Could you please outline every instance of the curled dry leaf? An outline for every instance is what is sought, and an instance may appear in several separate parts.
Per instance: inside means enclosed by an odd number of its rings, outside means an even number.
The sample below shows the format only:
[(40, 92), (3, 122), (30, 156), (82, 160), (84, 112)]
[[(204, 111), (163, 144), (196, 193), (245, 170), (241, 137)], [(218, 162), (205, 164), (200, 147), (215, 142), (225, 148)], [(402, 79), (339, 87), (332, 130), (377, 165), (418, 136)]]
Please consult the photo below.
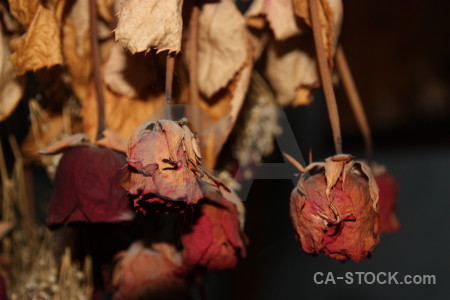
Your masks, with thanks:
[[(322, 39), (324, 42), (325, 50), (328, 55), (330, 65), (333, 65), (334, 55), (336, 45), (342, 22), (343, 11), (342, 4), (342, 0), (318, 0), (319, 18), (321, 26)], [(295, 14), (301, 18), (308, 26), (312, 27), (310, 12), (310, 8), (307, 0), (293, 0)]]
[(64, 58), (64, 61), (71, 79), (72, 89), (79, 99), (82, 99), (86, 98), (87, 88), (89, 85), (91, 79), (92, 65), (92, 58), (90, 50), (89, 17), (89, 1), (74, 1), (67, 9), (67, 14), (63, 20), (62, 33), (62, 50)]
[(23, 81), (21, 78), (17, 78), (16, 72), (10, 60), (10, 53), (6, 38), (3, 33), (3, 27), (4, 26), (0, 25), (0, 121), (2, 121), (8, 117), (14, 110), (22, 97), (23, 93)]
[(54, 227), (75, 222), (101, 223), (113, 223), (131, 221), (135, 216), (128, 207), (126, 199), (126, 193), (122, 186), (126, 163), (125, 156), (110, 149), (93, 146), (78, 146), (65, 149), (64, 154), (58, 166), (54, 181), (55, 189), (51, 201), (47, 223), (50, 227)]
[[(325, 162), (313, 163), (305, 168), (299, 167), (301, 175), (297, 185), (291, 195), (290, 209), (292, 221), (303, 250), (308, 253), (316, 253), (323, 252), (327, 255), (338, 260), (352, 259), (357, 262), (370, 255), (378, 243), (378, 232), (379, 216), (377, 212), (378, 202), (378, 187), (369, 167), (362, 162), (354, 161), (350, 155), (343, 154), (327, 158)], [(299, 163), (294, 161), (294, 165)]]
[(151, 49), (157, 49), (157, 52), (166, 51), (178, 53), (181, 49), (182, 27), (183, 29), (182, 18), (182, 0), (167, 0), (163, 1), (153, 0), (125, 0), (119, 12), (117, 29), (115, 31), (116, 40), (133, 54), (137, 52), (147, 52)]
[(185, 232), (180, 239), (183, 246), (183, 269), (186, 271), (191, 271), (197, 266), (201, 266), (210, 271), (219, 271), (234, 268), (238, 261), (238, 257), (246, 257), (246, 249), (241, 234), (238, 212), (236, 205), (227, 199), (227, 193), (212, 191), (205, 195), (205, 199), (200, 201), (194, 212), (198, 215), (194, 217), (193, 222), (185, 227)]
[(284, 40), (288, 38), (301, 33), (301, 31), (297, 24), (296, 18), (294, 14), (292, 0), (254, 0), (246, 13), (247, 23), (252, 27), (262, 29), (264, 24), (267, 22), (273, 33), (276, 40)]
[[(123, 139), (128, 139), (135, 128), (147, 120), (149, 115), (153, 114), (156, 111), (161, 110), (164, 104), (164, 94), (154, 95), (152, 94), (143, 99), (135, 98), (131, 98), (117, 94), (113, 92), (105, 86), (103, 89), (104, 94), (105, 116), (105, 126), (110, 129), (118, 133)], [(83, 122), (83, 132), (87, 134), (91, 140), (95, 140), (98, 121), (95, 87), (91, 83), (86, 97), (81, 99)]]
[(135, 130), (129, 140), (127, 150), (127, 161), (130, 168), (129, 178), (125, 185), (128, 192), (134, 199), (134, 206), (139, 210), (145, 212), (144, 206), (140, 201), (148, 202), (181, 201), (188, 204), (197, 203), (203, 196), (201, 184), (205, 183), (218, 188), (228, 189), (221, 182), (203, 168), (198, 140), (186, 125), (187, 121), (184, 119), (177, 122), (168, 120), (150, 121)]
[(373, 163), (372, 167), (374, 171), (375, 179), (379, 188), (379, 202), (380, 224), (380, 233), (392, 233), (398, 231), (400, 227), (400, 224), (395, 214), (396, 204), (396, 200), (399, 188), (397, 181), (395, 179), (385, 166), (380, 165)]
[(149, 95), (153, 86), (155, 85), (155, 70), (159, 66), (153, 61), (159, 58), (151, 55), (146, 55), (139, 53), (132, 55), (124, 50), (120, 45), (114, 44), (111, 49), (109, 56), (105, 63), (103, 70), (104, 76), (104, 81), (110, 90), (120, 95), (131, 98), (142, 98)]
[(248, 56), (248, 42), (244, 18), (232, 1), (225, 0), (217, 3), (208, 3), (202, 6), (199, 18), (198, 47), (198, 83), (199, 91), (208, 98), (212, 96), (221, 89), (227, 86), (231, 80), (242, 67)]
[(40, 3), (35, 14), (27, 30), (24, 35), (10, 42), (12, 52), (11, 59), (19, 75), (23, 74), (28, 71), (35, 71), (39, 69), (51, 67), (63, 63), (61, 50), (60, 27), (60, 23), (62, 11), (65, 1), (50, 1), (44, 5)]
[(85, 134), (79, 133), (62, 139), (48, 146), (43, 149), (39, 150), (38, 154), (45, 155), (51, 155), (60, 153), (70, 147), (81, 146), (88, 146), (90, 143), (89, 139)]
[[(266, 63), (265, 74), (276, 94), (277, 102), (282, 105), (307, 105), (311, 103), (312, 99), (311, 89), (319, 87), (320, 83), (318, 76), (312, 35), (310, 31), (300, 30), (294, 12), (299, 16), (297, 7), (307, 5), (307, 0), (298, 0), (293, 7), (290, 1), (258, 1), (254, 2), (246, 15), (250, 27), (263, 30), (263, 27), (255, 25), (255, 20), (265, 18), (274, 34), (274, 38), (268, 42), (267, 59)], [(326, 8), (327, 26), (323, 28), (323, 34), (327, 35), (326, 43), (331, 66), (342, 20), (342, 4), (340, 0), (325, 1), (322, 6)], [(282, 18), (278, 16), (282, 13), (288, 17)], [(321, 14), (323, 19), (325, 14), (322, 8)], [(309, 9), (308, 5), (304, 9)]]
[(172, 245), (163, 243), (153, 244), (150, 249), (144, 247), (141, 242), (136, 242), (131, 245), (127, 251), (120, 252), (117, 256), (119, 261), (113, 271), (112, 282), (114, 290), (113, 297), (114, 300), (162, 299), (184, 299), (187, 292), (187, 285), (184, 279), (176, 275), (178, 269), (181, 265), (182, 260), (180, 255)]
[(9, 6), (12, 16), (24, 26), (27, 28), (32, 22), (41, 1), (39, 0), (9, 0)]

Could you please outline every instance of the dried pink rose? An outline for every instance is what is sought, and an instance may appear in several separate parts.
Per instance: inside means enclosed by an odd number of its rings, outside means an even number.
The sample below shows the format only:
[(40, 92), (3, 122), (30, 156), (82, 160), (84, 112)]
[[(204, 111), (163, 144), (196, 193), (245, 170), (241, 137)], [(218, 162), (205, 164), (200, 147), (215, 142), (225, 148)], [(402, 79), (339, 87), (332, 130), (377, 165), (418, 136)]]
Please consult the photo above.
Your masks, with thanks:
[(157, 299), (185, 299), (187, 294), (187, 285), (185, 279), (177, 275), (177, 269), (181, 267), (182, 261), (181, 256), (172, 245), (161, 243), (156, 243), (151, 246), (151, 249), (145, 247), (139, 242), (134, 242), (127, 251), (120, 252), (117, 256), (119, 260), (113, 272), (112, 279), (112, 284), (114, 291), (113, 296), (113, 300)]
[[(181, 240), (183, 247), (183, 264), (184, 270), (191, 271), (197, 266), (201, 266), (210, 271), (219, 271), (229, 269), (236, 266), (239, 257), (246, 257), (246, 251), (241, 232), (242, 227), (239, 220), (238, 208), (235, 203), (225, 198), (223, 194), (218, 192), (209, 192), (204, 200), (200, 201), (196, 208), (199, 215), (192, 221), (195, 223), (188, 225), (185, 229), (186, 232), (182, 235)], [(236, 196), (229, 194), (230, 197)]]
[(187, 126), (187, 121), (183, 119), (179, 121), (162, 120), (147, 122), (134, 131), (128, 143), (127, 152), (127, 160), (129, 168), (129, 173), (124, 185), (132, 199), (137, 210), (146, 211), (141, 202), (157, 202), (164, 203), (168, 201), (179, 201), (189, 204), (196, 204), (203, 196), (202, 185), (206, 183), (217, 188), (228, 190), (226, 186), (204, 169), (202, 165), (199, 143), (197, 139)]
[(378, 188), (370, 168), (362, 162), (354, 161), (351, 155), (342, 154), (327, 158), (325, 162), (313, 163), (304, 168), (291, 157), (285, 155), (301, 172), (299, 181), (292, 193), (290, 205), (293, 224), (304, 251), (308, 253), (316, 253), (323, 252), (328, 256), (341, 260), (351, 259), (357, 262), (370, 255), (378, 243), (378, 230), (379, 216), (377, 212), (378, 200)]
[(387, 170), (383, 165), (372, 164), (372, 168), (374, 171), (375, 179), (379, 188), (379, 202), (380, 224), (380, 233), (392, 233), (398, 231), (400, 227), (400, 224), (395, 214), (396, 204), (396, 199), (398, 192), (398, 184), (394, 177)]

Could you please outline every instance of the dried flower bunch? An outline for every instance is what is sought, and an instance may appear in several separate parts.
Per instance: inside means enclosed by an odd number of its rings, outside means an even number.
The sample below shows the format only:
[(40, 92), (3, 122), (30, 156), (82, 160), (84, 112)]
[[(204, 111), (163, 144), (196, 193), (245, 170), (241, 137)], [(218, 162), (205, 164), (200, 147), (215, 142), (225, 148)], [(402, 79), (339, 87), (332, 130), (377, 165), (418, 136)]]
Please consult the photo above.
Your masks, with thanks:
[[(250, 171), (232, 178), (237, 167), (250, 168), (273, 149), (273, 136), (280, 133), (275, 104), (288, 106), (308, 105), (312, 101), (314, 89), (323, 86), (333, 132), (336, 154), (321, 162), (312, 162), (306, 167), (286, 156), (300, 171), (300, 178), (290, 198), (291, 217), (303, 251), (310, 253), (323, 253), (335, 259), (359, 261), (370, 255), (379, 242), (379, 233), (397, 231), (399, 225), (394, 213), (397, 186), (391, 174), (372, 163), (370, 130), (341, 46), (337, 45), (343, 16), (341, 0), (253, 0), (246, 12), (230, 0), (204, 1), (179, 0), (71, 1), (36, 1), (11, 0), (0, 5), (0, 122), (10, 117), (21, 99), (29, 100), (31, 127), (21, 150), (28, 162), (40, 160), (55, 182), (46, 223), (67, 243), (86, 255), (91, 251), (87, 232), (98, 225), (116, 230), (125, 236), (123, 244), (116, 249), (113, 241), (104, 245), (111, 253), (93, 256), (94, 293), (98, 298), (112, 286), (113, 299), (149, 299), (163, 297), (188, 298), (189, 285), (208, 271), (220, 271), (232, 268), (247, 255), (247, 239), (244, 232), (245, 210), (240, 198), (209, 170), (216, 168), (230, 186), (239, 187), (238, 179), (252, 176)], [(24, 176), (19, 146), (11, 142), (15, 158), (14, 180), (10, 178), (2, 154), (1, 171), (3, 186), (2, 221), (9, 226), (22, 222), (23, 227), (10, 229), (18, 236), (24, 231), (32, 237), (35, 220), (26, 211), (25, 183), (16, 179)], [(336, 66), (366, 143), (370, 168), (350, 155), (343, 154), (338, 111), (330, 74)], [(37, 261), (52, 264), (51, 290), (65, 296), (82, 298), (91, 293), (90, 270), (81, 280), (75, 281), (76, 267), (58, 277), (69, 274), (73, 284), (69, 289), (63, 279), (56, 283), (56, 262), (47, 250)], [(171, 104), (186, 104), (184, 119), (173, 121)], [(14, 293), (21, 281), (2, 271), (0, 278), (0, 299), (2, 275)], [(2, 253), (13, 260), (11, 239), (4, 233)], [(138, 228), (143, 232), (141, 236), (130, 234), (129, 227)], [(99, 280), (106, 264), (112, 271)], [(62, 266), (73, 265), (66, 255)], [(159, 234), (164, 231), (169, 237), (160, 240)], [(42, 291), (36, 288), (31, 291), (33, 297)], [(83, 237), (83, 244), (69, 233)], [(82, 293), (72, 291), (81, 285)]]
[(204, 197), (201, 184), (207, 184), (223, 190), (228, 190), (228, 188), (204, 168), (202, 164), (199, 142), (187, 125), (187, 120), (183, 119), (179, 121), (162, 120), (147, 122), (134, 131), (128, 143), (127, 152), (127, 161), (130, 172), (128, 181), (125, 185), (129, 194), (134, 196), (134, 206), (142, 209), (139, 203), (143, 196), (148, 195), (146, 202), (182, 201), (188, 204), (194, 204)]
[(341, 260), (351, 259), (357, 262), (370, 255), (378, 243), (379, 230), (378, 197), (378, 188), (370, 168), (362, 162), (354, 161), (352, 156), (343, 154), (330, 157), (323, 162), (312, 163), (305, 168), (291, 158), (288, 158), (298, 167), (301, 174), (296, 187), (292, 193), (290, 205), (292, 220), (303, 250), (308, 253), (318, 253), (323, 252), (328, 256)]

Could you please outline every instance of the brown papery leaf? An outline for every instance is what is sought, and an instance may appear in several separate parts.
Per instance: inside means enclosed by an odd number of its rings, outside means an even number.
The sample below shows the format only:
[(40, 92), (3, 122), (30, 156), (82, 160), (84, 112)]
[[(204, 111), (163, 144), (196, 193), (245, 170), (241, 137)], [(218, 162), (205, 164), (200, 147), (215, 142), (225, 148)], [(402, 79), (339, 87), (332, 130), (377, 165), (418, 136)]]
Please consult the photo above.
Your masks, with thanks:
[(60, 34), (60, 28), (57, 13), (64, 4), (65, 1), (57, 1), (56, 7), (52, 2), (48, 2), (45, 6), (40, 4), (28, 29), (24, 35), (16, 39), (11, 42), (11, 48), (13, 52), (11, 56), (11, 60), (15, 66), (18, 74), (21, 75), (28, 71), (35, 71), (46, 67), (48, 68), (62, 63), (61, 43)]
[[(151, 95), (144, 99), (131, 98), (115, 94), (106, 87), (104, 87), (105, 123), (106, 127), (118, 133), (123, 139), (128, 139), (135, 128), (145, 122), (151, 114), (163, 108), (164, 101), (164, 94), (156, 95)], [(81, 100), (83, 121), (83, 131), (88, 135), (91, 140), (95, 140), (98, 119), (97, 112), (96, 95), (94, 85), (91, 83), (86, 97)]]
[(90, 81), (92, 69), (92, 58), (90, 52), (89, 23), (89, 1), (75, 1), (68, 12), (67, 16), (64, 19), (62, 30), (62, 41), (63, 47), (62, 49), (65, 63), (71, 79), (72, 88), (79, 99), (85, 98)]
[(109, 88), (110, 89), (117, 94), (132, 98), (138, 98), (147, 96), (155, 84), (155, 67), (154, 59), (158, 59), (156, 57), (149, 55), (145, 55), (142, 53), (132, 55), (124, 50), (121, 46), (115, 43), (112, 47), (108, 58), (103, 69), (104, 77), (104, 81)]
[(9, 6), (11, 14), (23, 25), (27, 28), (31, 23), (35, 15), (39, 5), (41, 1), (39, 0), (9, 0)]
[[(322, 32), (322, 36), (327, 54), (331, 64), (334, 56), (335, 46), (337, 41), (337, 37), (339, 34), (342, 21), (343, 9), (341, 0), (318, 0), (319, 15)], [(308, 0), (293, 0), (295, 14), (301, 18), (307, 25), (311, 27), (310, 10), (308, 3)]]
[[(305, 35), (298, 35), (284, 41), (279, 41), (273, 40), (268, 44), (266, 67), (265, 72), (268, 80), (276, 93), (276, 100), (281, 105), (286, 105), (290, 104), (295, 100), (295, 105), (307, 105), (311, 103), (312, 99), (310, 89), (318, 87), (319, 83), (316, 62), (314, 58), (312, 40), (311, 36)], [(301, 48), (299, 45), (303, 45)]]
[(151, 49), (157, 49), (157, 52), (168, 50), (170, 52), (179, 52), (181, 49), (182, 25), (182, 17), (181, 13), (183, 0), (167, 0), (163, 1), (153, 0), (126, 0), (119, 12), (118, 24), (115, 33), (116, 39), (123, 47), (128, 49), (132, 53), (147, 51)]
[(232, 1), (222, 1), (218, 3), (209, 3), (204, 5), (199, 16), (198, 51), (198, 84), (200, 92), (208, 98), (215, 94), (219, 90), (225, 87), (241, 68), (247, 57), (247, 38), (244, 18)]
[(204, 165), (209, 168), (213, 168), (216, 162), (218, 156), (229, 136), (235, 124), (246, 94), (249, 84), (253, 66), (251, 52), (243, 68), (233, 79), (227, 87), (217, 94), (211, 99), (199, 99), (200, 108), (208, 117), (202, 119), (202, 123), (201, 128), (211, 128), (199, 133), (199, 139), (200, 139)]
[(268, 22), (269, 26), (273, 32), (276, 40), (284, 40), (288, 38), (301, 33), (301, 31), (297, 25), (294, 13), (292, 0), (254, 0), (246, 13), (247, 23), (253, 27), (260, 28), (261, 20), (257, 20), (265, 17)]
[(0, 24), (0, 121), (2, 121), (8, 117), (14, 110), (22, 97), (23, 93), (23, 80), (18, 78), (15, 70), (9, 58), (10, 53), (6, 38), (3, 34), (3, 29)]

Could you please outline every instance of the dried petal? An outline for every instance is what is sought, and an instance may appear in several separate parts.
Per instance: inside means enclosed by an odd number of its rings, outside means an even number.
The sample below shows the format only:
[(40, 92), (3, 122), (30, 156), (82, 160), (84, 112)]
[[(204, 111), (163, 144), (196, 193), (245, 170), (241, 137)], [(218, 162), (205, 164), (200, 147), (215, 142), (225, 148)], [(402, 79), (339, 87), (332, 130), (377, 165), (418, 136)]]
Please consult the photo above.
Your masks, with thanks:
[(119, 14), (117, 29), (115, 31), (116, 39), (123, 47), (128, 49), (133, 54), (137, 52), (149, 51), (151, 49), (157, 49), (157, 52), (168, 50), (170, 52), (179, 52), (181, 49), (182, 25), (182, 17), (181, 13), (183, 0), (164, 0), (166, 1), (150, 0), (143, 1), (139, 0), (127, 0), (123, 4)]
[(124, 155), (107, 148), (101, 148), (93, 146), (79, 146), (66, 149), (57, 169), (55, 180), (55, 189), (51, 200), (47, 224), (52, 227), (73, 222), (85, 222), (96, 223), (101, 222), (112, 223), (130, 221), (135, 217), (128, 207), (125, 190), (121, 186), (125, 170), (126, 161)]
[[(303, 250), (308, 253), (316, 253), (323, 252), (328, 256), (341, 260), (351, 259), (357, 262), (370, 255), (378, 243), (378, 230), (379, 214), (377, 213), (378, 193), (370, 168), (362, 167), (362, 163), (353, 161), (349, 155), (337, 155), (327, 159), (325, 163), (314, 163), (306, 168), (306, 173), (302, 174), (296, 187), (293, 191), (291, 197), (291, 218)], [(313, 173), (311, 166), (316, 167)]]
[(128, 250), (122, 252), (117, 255), (120, 259), (113, 272), (112, 283), (115, 290), (113, 296), (113, 300), (153, 299), (184, 299), (187, 293), (187, 286), (186, 282), (175, 274), (177, 269), (181, 264), (181, 256), (172, 245), (161, 243), (152, 245), (152, 249), (144, 248), (141, 242), (135, 242)]

